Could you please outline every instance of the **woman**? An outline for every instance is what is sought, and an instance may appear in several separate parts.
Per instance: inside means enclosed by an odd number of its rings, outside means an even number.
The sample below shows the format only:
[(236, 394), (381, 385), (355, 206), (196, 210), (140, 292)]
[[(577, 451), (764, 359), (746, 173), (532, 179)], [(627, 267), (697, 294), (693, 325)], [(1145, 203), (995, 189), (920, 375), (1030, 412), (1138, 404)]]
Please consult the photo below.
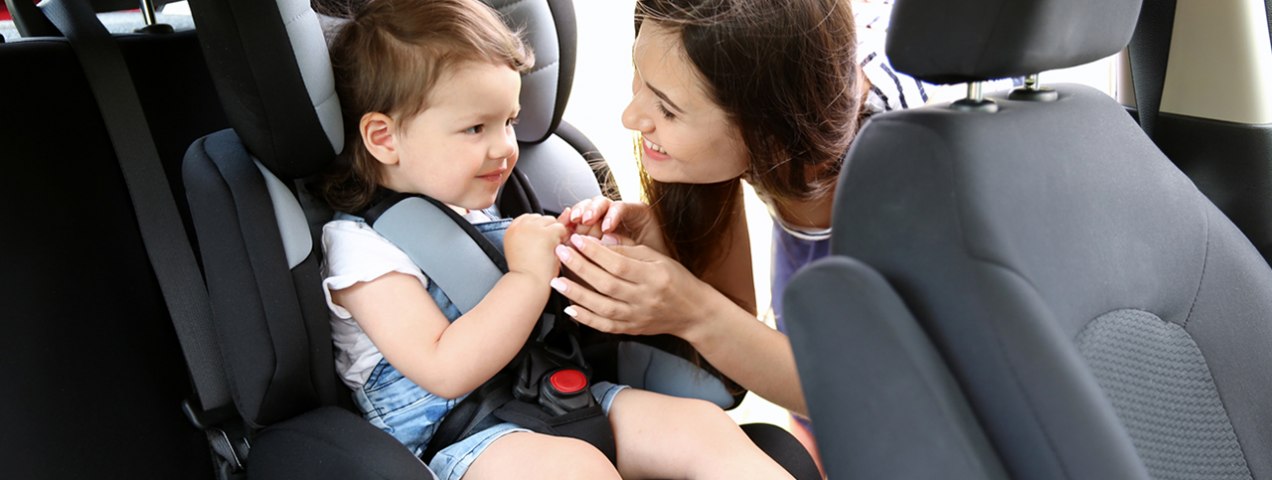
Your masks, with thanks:
[[(559, 277), (552, 284), (575, 304), (568, 311), (580, 321), (602, 331), (642, 335), (671, 334), (688, 342), (707, 363), (740, 385), (797, 414), (807, 413), (787, 337), (757, 321), (747, 232), (739, 181), (749, 182), (769, 206), (774, 220), (774, 307), (780, 323), (780, 294), (792, 272), (828, 253), (833, 191), (843, 156), (856, 132), (863, 112), (891, 108), (927, 100), (921, 84), (891, 71), (879, 54), (858, 56), (855, 20), (846, 0), (640, 0), (637, 4), (633, 99), (623, 114), (623, 125), (640, 133), (642, 180), (647, 203), (611, 203), (601, 198), (581, 203), (562, 214), (580, 233), (561, 259), (582, 283)], [(863, 79), (862, 67), (891, 77), (876, 87)]]

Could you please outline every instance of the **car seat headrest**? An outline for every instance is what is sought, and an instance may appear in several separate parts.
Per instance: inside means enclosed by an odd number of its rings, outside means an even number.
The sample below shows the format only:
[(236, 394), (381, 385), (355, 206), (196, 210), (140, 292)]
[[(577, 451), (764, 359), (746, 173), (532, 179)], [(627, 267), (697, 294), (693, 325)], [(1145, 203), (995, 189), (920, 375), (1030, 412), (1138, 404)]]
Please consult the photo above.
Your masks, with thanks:
[(953, 2), (946, 0), (898, 0), (893, 9), (887, 41), (887, 55), (895, 68), (912, 76), (933, 83), (944, 84), (1023, 76), (1047, 70), (1084, 64), (1116, 53), (1127, 45), (1136, 26), (1142, 0), (964, 0)]
[[(205, 0), (190, 3), (205, 56), (230, 124), (255, 158), (281, 178), (300, 178), (324, 169), (344, 147), (343, 126), (322, 23), (308, 0)], [(535, 69), (523, 75), (522, 112), (517, 130), (519, 140), (534, 143), (547, 137), (559, 123), (570, 89), (573, 72), (575, 32), (573, 7), (569, 0), (487, 0), (514, 29), (520, 29), (536, 55)]]
[(206, 0), (190, 2), (206, 61), (228, 120), (251, 154), (277, 175), (286, 179), (306, 176), (321, 170), (343, 146), (343, 133), (326, 44), (317, 17), (307, 0)]
[(520, 99), (522, 109), (516, 131), (518, 139), (523, 142), (538, 143), (549, 137), (556, 129), (560, 122), (571, 90), (576, 56), (576, 26), (572, 0), (484, 0), (500, 12), (504, 19), (514, 30), (520, 32), (523, 39), (536, 55), (533, 69), (522, 74), (522, 88)]

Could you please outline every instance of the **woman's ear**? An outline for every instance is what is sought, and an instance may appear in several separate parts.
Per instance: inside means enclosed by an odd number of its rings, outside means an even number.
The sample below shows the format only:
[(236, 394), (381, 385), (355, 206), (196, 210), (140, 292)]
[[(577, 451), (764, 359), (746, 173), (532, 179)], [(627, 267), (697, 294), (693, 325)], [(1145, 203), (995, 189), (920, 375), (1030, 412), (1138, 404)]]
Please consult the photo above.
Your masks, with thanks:
[(371, 112), (362, 116), (359, 125), (359, 130), (364, 146), (372, 156), (385, 165), (396, 165), (399, 160), (398, 150), (396, 140), (394, 119), (385, 114), (378, 112)]

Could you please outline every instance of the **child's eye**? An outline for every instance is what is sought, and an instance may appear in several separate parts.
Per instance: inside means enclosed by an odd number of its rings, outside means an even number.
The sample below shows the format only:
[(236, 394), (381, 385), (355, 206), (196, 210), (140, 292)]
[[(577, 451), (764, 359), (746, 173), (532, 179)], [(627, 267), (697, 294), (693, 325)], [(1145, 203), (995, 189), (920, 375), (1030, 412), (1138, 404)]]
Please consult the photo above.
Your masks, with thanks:
[(465, 133), (472, 134), (481, 134), (484, 130), (484, 126), (479, 124), (480, 125), (475, 125), (470, 127), (465, 130)]
[(512, 117), (506, 120), (506, 126), (516, 126), (519, 122), (519, 118), (517, 117)]
[(673, 120), (676, 118), (675, 114), (665, 107), (665, 105), (661, 102), (657, 102), (657, 108), (665, 118), (669, 120)]

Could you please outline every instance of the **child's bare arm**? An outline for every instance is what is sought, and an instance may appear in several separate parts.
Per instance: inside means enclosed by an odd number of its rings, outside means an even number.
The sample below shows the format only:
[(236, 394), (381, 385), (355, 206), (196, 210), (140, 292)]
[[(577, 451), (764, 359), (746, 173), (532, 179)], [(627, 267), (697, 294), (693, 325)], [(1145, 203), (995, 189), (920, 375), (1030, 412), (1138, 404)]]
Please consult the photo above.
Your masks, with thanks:
[(421, 283), (409, 274), (393, 273), (333, 293), (333, 300), (348, 310), (388, 361), (405, 376), (426, 390), (446, 398), (454, 398), (470, 392), (493, 376), (513, 358), (525, 341), (548, 299), (550, 279), (556, 275), (557, 265), (552, 250), (565, 233), (564, 228), (548, 217), (524, 216), (515, 220), (505, 239), (510, 271), (502, 277), (480, 303), (453, 323), (449, 322)]

